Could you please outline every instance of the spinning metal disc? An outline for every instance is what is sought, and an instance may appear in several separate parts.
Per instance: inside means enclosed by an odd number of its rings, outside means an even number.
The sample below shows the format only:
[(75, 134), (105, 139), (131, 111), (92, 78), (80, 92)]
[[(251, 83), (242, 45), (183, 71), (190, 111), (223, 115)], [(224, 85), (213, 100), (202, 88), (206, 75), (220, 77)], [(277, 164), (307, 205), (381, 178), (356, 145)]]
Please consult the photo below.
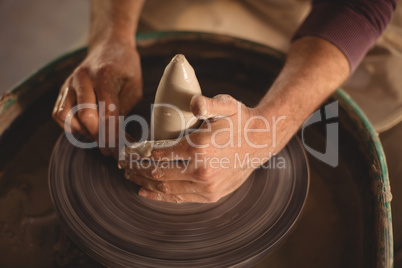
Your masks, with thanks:
[(55, 147), (50, 165), (49, 180), (51, 195), (61, 222), (72, 239), (88, 254), (106, 266), (147, 267), (206, 267), (249, 266), (266, 256), (289, 231), (300, 214), (308, 192), (309, 179), (307, 161), (299, 140), (295, 138), (264, 168), (257, 169), (239, 189), (216, 203), (210, 204), (196, 204), (192, 203), (176, 204), (146, 200), (138, 195), (138, 186), (124, 178), (122, 171), (118, 169), (115, 159), (103, 157), (97, 149), (87, 150), (74, 147), (63, 134), (59, 139)]

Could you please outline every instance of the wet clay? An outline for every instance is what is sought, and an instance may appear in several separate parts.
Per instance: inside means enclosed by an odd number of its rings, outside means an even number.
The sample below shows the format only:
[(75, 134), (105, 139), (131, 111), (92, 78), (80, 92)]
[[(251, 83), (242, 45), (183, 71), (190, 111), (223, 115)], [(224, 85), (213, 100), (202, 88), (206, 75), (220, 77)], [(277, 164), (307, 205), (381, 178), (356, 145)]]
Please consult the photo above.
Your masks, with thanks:
[(157, 89), (151, 119), (151, 139), (157, 140), (173, 139), (183, 135), (182, 130), (189, 129), (195, 128), (199, 124), (199, 120), (196, 119), (190, 109), (190, 102), (192, 97), (196, 95), (201, 95), (201, 90), (193, 68), (182, 54), (177, 54), (170, 62), (165, 69), (162, 77)]

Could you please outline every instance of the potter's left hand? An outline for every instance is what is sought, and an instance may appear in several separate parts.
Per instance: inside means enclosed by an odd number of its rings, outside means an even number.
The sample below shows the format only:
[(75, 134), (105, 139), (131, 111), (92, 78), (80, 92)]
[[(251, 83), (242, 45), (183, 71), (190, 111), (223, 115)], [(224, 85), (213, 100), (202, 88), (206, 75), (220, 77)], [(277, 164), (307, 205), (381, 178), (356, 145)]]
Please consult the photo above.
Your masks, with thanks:
[[(172, 202), (198, 202), (203, 203), (214, 202), (234, 191), (244, 183), (253, 170), (266, 162), (272, 155), (280, 150), (284, 144), (276, 144), (274, 133), (273, 124), (278, 124), (281, 119), (271, 122), (259, 112), (258, 108), (249, 108), (228, 95), (219, 95), (213, 98), (198, 96), (193, 97), (191, 104), (192, 111), (196, 117), (206, 119), (198, 130), (177, 140), (173, 146), (166, 146), (167, 141), (146, 142), (140, 144), (133, 149), (127, 148), (125, 160), (122, 165), (126, 170), (126, 177), (130, 180), (141, 186), (139, 193), (143, 198)], [(165, 147), (157, 146), (161, 143), (165, 143)]]

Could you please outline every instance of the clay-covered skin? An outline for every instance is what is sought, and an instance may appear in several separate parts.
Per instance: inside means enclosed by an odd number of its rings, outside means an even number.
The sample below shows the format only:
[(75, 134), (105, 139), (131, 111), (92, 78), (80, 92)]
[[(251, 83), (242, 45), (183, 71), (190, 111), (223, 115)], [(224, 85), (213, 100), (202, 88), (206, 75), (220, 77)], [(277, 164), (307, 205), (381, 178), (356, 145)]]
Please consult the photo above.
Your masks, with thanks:
[(185, 134), (181, 132), (186, 129), (192, 129), (199, 125), (199, 121), (193, 114), (190, 109), (190, 102), (193, 96), (202, 94), (201, 89), (193, 68), (182, 54), (177, 54), (167, 66), (160, 81), (156, 94), (151, 120), (151, 139), (155, 140), (172, 139)]

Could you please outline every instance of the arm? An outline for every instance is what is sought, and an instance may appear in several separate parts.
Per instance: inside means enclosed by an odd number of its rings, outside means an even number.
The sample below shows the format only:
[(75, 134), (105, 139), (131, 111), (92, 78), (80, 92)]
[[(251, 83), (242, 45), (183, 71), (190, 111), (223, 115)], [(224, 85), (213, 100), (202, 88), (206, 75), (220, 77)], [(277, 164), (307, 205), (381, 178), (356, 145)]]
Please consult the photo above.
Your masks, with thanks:
[[(80, 133), (91, 140), (95, 140), (99, 143), (99, 120), (104, 120), (105, 125), (108, 130), (110, 116), (125, 115), (142, 96), (142, 81), (140, 63), (140, 59), (136, 49), (134, 34), (137, 28), (138, 21), (144, 0), (133, 1), (129, 0), (114, 1), (110, 0), (92, 0), (91, 5), (91, 23), (87, 56), (84, 60), (67, 79), (61, 89), (53, 111), (53, 117), (65, 131)], [(70, 112), (73, 107), (81, 104), (91, 105), (81, 109), (76, 113)], [(105, 114), (98, 114), (97, 104), (105, 104)], [(104, 154), (112, 153), (108, 147), (100, 148)], [(103, 138), (103, 143), (107, 145), (110, 137)], [(115, 128), (117, 129), (117, 122)]]
[(258, 112), (262, 114), (267, 118), (274, 116), (278, 117), (283, 115), (287, 117), (282, 125), (279, 125), (277, 136), (281, 139), (279, 143), (279, 149), (282, 149), (290, 139), (298, 130), (309, 115), (313, 113), (325, 99), (327, 99), (332, 92), (344, 82), (349, 75), (349, 64), (347, 59), (343, 53), (333, 44), (323, 39), (316, 37), (307, 36), (299, 39), (292, 43), (284, 67), (267, 93), (256, 108)]

